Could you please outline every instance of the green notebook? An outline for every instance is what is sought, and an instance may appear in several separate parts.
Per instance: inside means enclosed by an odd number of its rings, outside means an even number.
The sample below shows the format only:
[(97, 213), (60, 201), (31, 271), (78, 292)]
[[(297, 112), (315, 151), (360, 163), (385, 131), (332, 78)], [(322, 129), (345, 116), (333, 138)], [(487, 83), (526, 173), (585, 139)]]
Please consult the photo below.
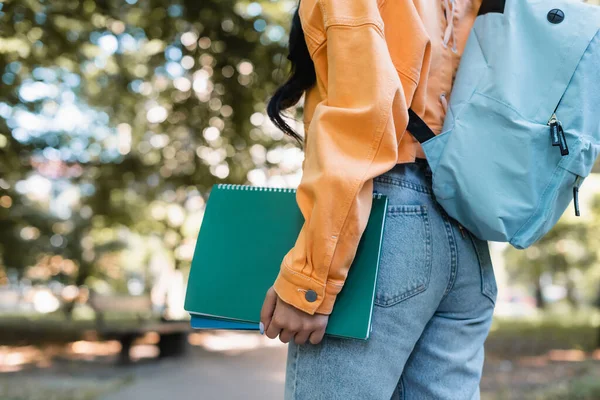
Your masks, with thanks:
[[(240, 323), (258, 328), (260, 313), (265, 294), (277, 276), (283, 257), (294, 245), (303, 223), (303, 217), (296, 203), (295, 190), (220, 184), (213, 187), (206, 208), (194, 255), (186, 293), (185, 308), (192, 316), (194, 328), (202, 328), (204, 317), (207, 328), (215, 328), (215, 320), (220, 321), (223, 328), (240, 329)], [(373, 206), (369, 221), (358, 248), (357, 253), (343, 289), (337, 299), (326, 330), (326, 334), (348, 338), (367, 339), (370, 333), (371, 319), (387, 204), (387, 197), (377, 194), (373, 198)]]

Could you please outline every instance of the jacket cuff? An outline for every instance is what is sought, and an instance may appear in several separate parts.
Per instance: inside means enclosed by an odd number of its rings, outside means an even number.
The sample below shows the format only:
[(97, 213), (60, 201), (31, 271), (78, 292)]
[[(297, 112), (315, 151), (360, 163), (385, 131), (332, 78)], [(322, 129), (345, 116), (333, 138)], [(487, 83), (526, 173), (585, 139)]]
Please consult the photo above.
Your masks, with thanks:
[(316, 313), (329, 315), (332, 312), (337, 296), (341, 290), (341, 286), (331, 285), (331, 284), (326, 286), (325, 293), (323, 301), (319, 307), (317, 308)]
[[(282, 264), (279, 274), (273, 286), (275, 291), (281, 300), (311, 315), (316, 313), (323, 314), (331, 314), (337, 295), (341, 289), (341, 286), (331, 285), (326, 286), (303, 274), (292, 270), (284, 264)], [(316, 299), (313, 297), (316, 292)], [(315, 292), (309, 294), (309, 291)]]

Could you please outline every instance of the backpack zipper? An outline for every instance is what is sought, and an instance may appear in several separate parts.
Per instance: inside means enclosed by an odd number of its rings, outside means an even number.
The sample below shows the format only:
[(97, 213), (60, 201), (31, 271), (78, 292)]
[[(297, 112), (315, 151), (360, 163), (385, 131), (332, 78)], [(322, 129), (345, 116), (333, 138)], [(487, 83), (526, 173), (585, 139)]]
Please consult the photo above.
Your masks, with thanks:
[(582, 176), (577, 175), (574, 185), (573, 190), (573, 199), (575, 211), (575, 215), (578, 217), (580, 216), (579, 197), (579, 189), (583, 180)]
[(560, 141), (559, 142), (558, 130), (558, 126), (559, 122), (556, 116), (556, 114), (552, 114), (552, 115), (549, 121), (548, 122), (549, 127), (550, 125), (551, 133), (552, 145), (554, 146), (558, 146)]
[(554, 112), (548, 122), (548, 124), (550, 127), (550, 131), (552, 146), (558, 146), (560, 149), (561, 156), (565, 156), (569, 154), (568, 144), (566, 138), (562, 125), (562, 124), (558, 119)]
[[(560, 148), (561, 156), (565, 156), (569, 154), (568, 144), (566, 138), (562, 124), (558, 119), (556, 115), (556, 109), (547, 123), (550, 127), (550, 131), (552, 146), (557, 146)], [(573, 201), (575, 210), (575, 214), (578, 218), (580, 216), (579, 195), (579, 189), (583, 179), (581, 176), (577, 175), (574, 183), (573, 190)]]

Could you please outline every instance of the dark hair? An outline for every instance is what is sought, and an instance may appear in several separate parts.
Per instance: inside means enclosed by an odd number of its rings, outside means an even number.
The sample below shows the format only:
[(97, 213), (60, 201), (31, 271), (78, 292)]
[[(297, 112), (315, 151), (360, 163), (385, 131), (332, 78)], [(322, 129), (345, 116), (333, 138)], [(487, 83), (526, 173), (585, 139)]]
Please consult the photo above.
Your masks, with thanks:
[(270, 100), (267, 109), (267, 113), (272, 122), (285, 133), (301, 142), (302, 138), (285, 122), (284, 118), (283, 111), (293, 106), (298, 103), (304, 93), (316, 83), (316, 77), (315, 68), (307, 47), (298, 11), (298, 8), (293, 16), (289, 39), (289, 54), (287, 57), (291, 64), (291, 72), (287, 81), (278, 89)]

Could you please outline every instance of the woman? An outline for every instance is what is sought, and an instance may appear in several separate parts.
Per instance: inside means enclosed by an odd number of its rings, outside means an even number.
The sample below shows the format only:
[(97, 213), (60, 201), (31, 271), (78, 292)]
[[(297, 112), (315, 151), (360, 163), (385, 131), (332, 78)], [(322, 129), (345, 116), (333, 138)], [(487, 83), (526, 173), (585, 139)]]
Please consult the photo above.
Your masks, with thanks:
[[(411, 107), (436, 133), (440, 133), (447, 106), (447, 99), (464, 46), (482, 0), (302, 0), (294, 17), (289, 48), (293, 74), (276, 93), (268, 106), (271, 119), (286, 133), (299, 138), (281, 116), (281, 112), (295, 104), (305, 95), (305, 124), (306, 132), (304, 172), (296, 197), (306, 221), (293, 249), (284, 257), (279, 274), (264, 303), (261, 318), (266, 336), (290, 343), (286, 379), (286, 399), (479, 399), (479, 384), (484, 356), (483, 344), (488, 334), (496, 298), (496, 286), (486, 242), (480, 241), (451, 219), (437, 204), (432, 193), (431, 172), (419, 143), (406, 131)], [(347, 275), (370, 212), (373, 191), (388, 196), (389, 202), (370, 340), (360, 341), (323, 337), (327, 321)]]

